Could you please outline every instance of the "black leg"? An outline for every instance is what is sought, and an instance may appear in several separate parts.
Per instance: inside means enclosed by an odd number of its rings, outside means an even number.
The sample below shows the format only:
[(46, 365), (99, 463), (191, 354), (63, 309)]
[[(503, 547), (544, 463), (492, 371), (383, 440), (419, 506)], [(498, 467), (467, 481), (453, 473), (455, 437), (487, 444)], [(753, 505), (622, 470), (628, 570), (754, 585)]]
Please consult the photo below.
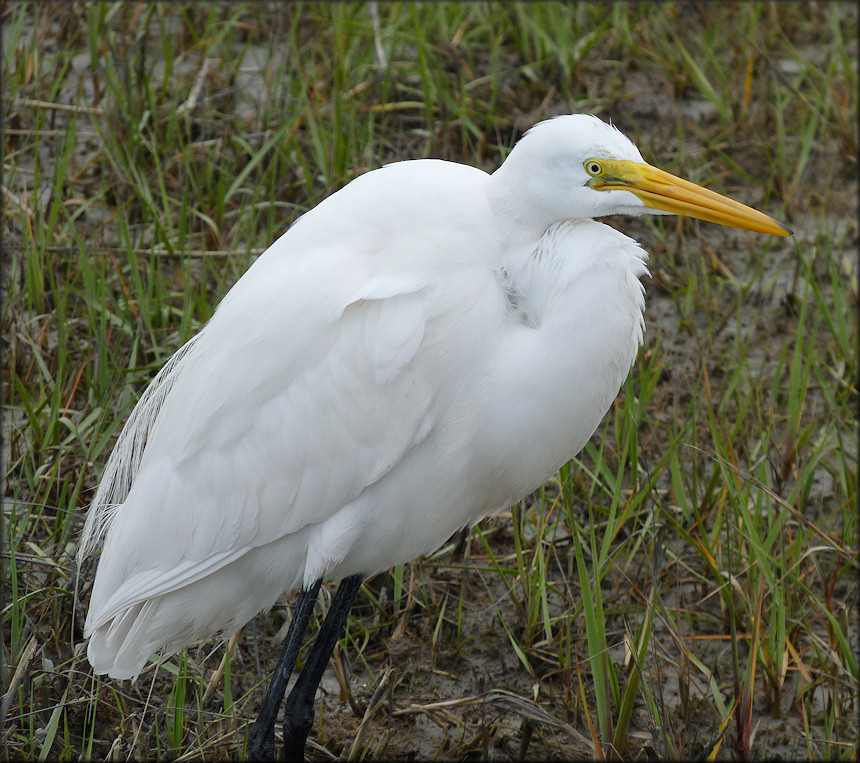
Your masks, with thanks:
[(314, 719), (314, 698), (321, 679), (336, 644), (341, 636), (346, 624), (349, 612), (363, 581), (363, 576), (355, 575), (342, 580), (332, 601), (331, 607), (322, 625), (307, 661), (286, 701), (285, 706), (283, 758), (288, 761), (303, 760), (306, 740)]
[(321, 586), (321, 580), (317, 580), (311, 588), (302, 590), (298, 599), (278, 663), (259, 715), (250, 732), (247, 750), (248, 760), (275, 760), (277, 756), (274, 733), (275, 720), (291, 674), (293, 670), (302, 641)]

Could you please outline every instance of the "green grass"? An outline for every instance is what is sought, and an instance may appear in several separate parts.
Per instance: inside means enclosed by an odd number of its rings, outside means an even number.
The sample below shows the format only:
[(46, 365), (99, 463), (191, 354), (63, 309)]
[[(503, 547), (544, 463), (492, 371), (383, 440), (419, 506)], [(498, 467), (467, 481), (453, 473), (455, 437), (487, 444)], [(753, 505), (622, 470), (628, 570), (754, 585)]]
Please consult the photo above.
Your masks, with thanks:
[(223, 644), (190, 649), (130, 684), (95, 678), (78, 651), (84, 609), (76, 605), (73, 559), (84, 513), (121, 424), (161, 364), (198, 330), (238, 276), (300, 214), (363, 172), (391, 161), (432, 156), (493, 169), (526, 127), (552, 114), (586, 110), (614, 120), (654, 163), (752, 204), (790, 224), (796, 236), (780, 241), (673, 218), (612, 220), (651, 251), (646, 344), (605, 423), (581, 455), (529, 499), (430, 556), (368, 582), (326, 691), (311, 753), (326, 758), (350, 749), (374, 757), (565, 757), (734, 756), (855, 759), (858, 741), (857, 484), (857, 68), (856, 9), (849, 4), (305, 4), (123, 3), (51, 6), (10, 2), (3, 9), (3, 550), (3, 754), (12, 759), (103, 757), (190, 758), (243, 756), (247, 731), (273, 663), (283, 607), (246, 627), (220, 672)]

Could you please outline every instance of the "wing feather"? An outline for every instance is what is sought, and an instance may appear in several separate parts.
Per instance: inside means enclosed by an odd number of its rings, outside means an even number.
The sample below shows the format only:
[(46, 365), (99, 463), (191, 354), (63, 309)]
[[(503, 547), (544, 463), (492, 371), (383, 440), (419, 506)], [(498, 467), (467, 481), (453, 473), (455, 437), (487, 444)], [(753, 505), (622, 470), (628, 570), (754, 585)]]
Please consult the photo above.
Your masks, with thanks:
[[(473, 297), (497, 279), (481, 258), (495, 249), (491, 231), (471, 221), (488, 219), (485, 208), (472, 215), (488, 176), (479, 171), (425, 160), (366, 174), (304, 216), (263, 254), (225, 296), (209, 323), (165, 365), (144, 394), (119, 439), (88, 517), (79, 558), (104, 543), (84, 632), (90, 637), (89, 658), (98, 671), (117, 676), (133, 676), (160, 645), (172, 650), (220, 629), (239, 627), (283, 591), (301, 582), (309, 564), (315, 574), (326, 574), (326, 550), (315, 547), (331, 535), (335, 514), (348, 531), (350, 513), (363, 491), (381, 481), (432, 433), (446, 396), (490, 328), (464, 318), (475, 305)], [(439, 247), (438, 226), (444, 225), (457, 246)], [(424, 212), (421, 229), (402, 224), (417, 208)]]
[[(131, 416), (109, 467), (109, 482), (98, 497), (85, 547), (88, 551), (107, 527), (110, 554), (104, 553), (92, 596), (87, 628), (90, 632), (135, 603), (184, 587), (253, 549), (328, 518), (392, 468), (426, 428), (426, 418), (433, 396), (411, 363), (423, 340), (428, 305), (425, 284), (414, 278), (375, 278), (357, 272), (352, 290), (327, 288), (324, 277), (339, 258), (331, 252), (318, 254), (313, 271), (295, 277), (294, 267), (251, 269), (200, 334), (164, 367)], [(273, 302), (281, 306), (277, 321), (267, 315)]]

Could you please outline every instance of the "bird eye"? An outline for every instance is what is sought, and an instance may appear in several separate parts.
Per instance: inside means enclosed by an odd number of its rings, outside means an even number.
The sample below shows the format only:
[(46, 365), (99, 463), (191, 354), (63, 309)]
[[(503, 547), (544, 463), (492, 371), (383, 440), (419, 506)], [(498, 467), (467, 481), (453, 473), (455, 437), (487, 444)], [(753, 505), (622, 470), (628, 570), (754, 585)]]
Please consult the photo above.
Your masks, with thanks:
[(585, 169), (587, 173), (593, 176), (597, 176), (601, 174), (603, 170), (601, 164), (596, 160), (587, 160), (584, 164)]

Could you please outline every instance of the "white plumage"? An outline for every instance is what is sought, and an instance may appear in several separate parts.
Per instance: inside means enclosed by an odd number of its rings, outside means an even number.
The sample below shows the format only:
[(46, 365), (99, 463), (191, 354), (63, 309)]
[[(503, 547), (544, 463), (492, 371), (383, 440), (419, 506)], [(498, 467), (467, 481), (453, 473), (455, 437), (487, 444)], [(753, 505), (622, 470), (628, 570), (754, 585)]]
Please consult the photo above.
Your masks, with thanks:
[[(134, 678), (155, 651), (172, 652), (193, 641), (237, 629), (284, 592), (323, 578), (370, 575), (434, 549), (457, 529), (518, 500), (550, 477), (586, 444), (623, 383), (643, 336), (645, 253), (633, 240), (589, 217), (679, 211), (618, 178), (617, 168), (651, 168), (623, 134), (593, 117), (574, 115), (547, 121), (530, 130), (495, 174), (432, 159), (399, 163), (363, 175), (307, 213), (258, 259), (221, 302), (209, 323), (166, 364), (142, 397), (120, 435), (87, 518), (79, 558), (103, 544), (86, 623), (89, 659), (97, 673)], [(746, 215), (743, 227), (764, 230), (766, 217), (736, 204), (721, 214)]]

